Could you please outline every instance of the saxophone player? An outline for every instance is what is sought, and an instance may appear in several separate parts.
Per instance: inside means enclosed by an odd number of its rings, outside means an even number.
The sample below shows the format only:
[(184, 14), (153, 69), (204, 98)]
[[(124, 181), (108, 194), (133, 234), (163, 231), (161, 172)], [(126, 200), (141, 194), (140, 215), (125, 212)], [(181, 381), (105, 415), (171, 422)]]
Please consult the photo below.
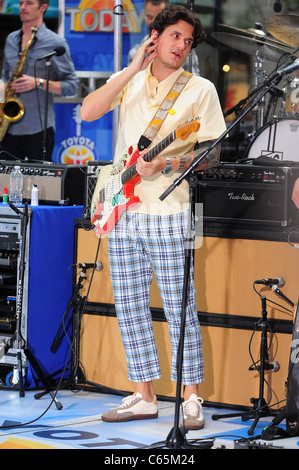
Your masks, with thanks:
[[(77, 94), (78, 86), (78, 80), (71, 57), (69, 48), (66, 40), (47, 28), (43, 20), (44, 15), (49, 5), (49, 0), (20, 0), (19, 5), (22, 28), (9, 34), (5, 44), (1, 84), (4, 101), (9, 87), (16, 100), (21, 102), (23, 109), (18, 115), (9, 120), (9, 124), (5, 123), (7, 117), (0, 119), (1, 152), (0, 159), (4, 160), (21, 159), (51, 161), (54, 144), (55, 125), (54, 102), (54, 95), (73, 96)], [(45, 98), (47, 66), (45, 60), (36, 60), (57, 49), (65, 52), (52, 56), (48, 86), (48, 103), (46, 141), (45, 149), (44, 134), (45, 110), (46, 102)], [(22, 67), (18, 66), (22, 52), (27, 51)], [(21, 72), (15, 73), (17, 67), (21, 68)], [(4, 122), (7, 126), (4, 131)]]

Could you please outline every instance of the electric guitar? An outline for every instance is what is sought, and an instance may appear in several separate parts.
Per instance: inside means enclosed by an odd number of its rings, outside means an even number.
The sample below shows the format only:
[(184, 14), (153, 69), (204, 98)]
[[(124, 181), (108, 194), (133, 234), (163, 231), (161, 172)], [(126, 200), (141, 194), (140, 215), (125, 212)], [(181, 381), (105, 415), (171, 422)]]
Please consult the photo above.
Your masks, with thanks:
[[(134, 196), (134, 187), (140, 180), (140, 176), (136, 170), (136, 162), (139, 156), (138, 145), (131, 145), (125, 152), (122, 157), (117, 163), (105, 166), (101, 169), (94, 192), (91, 204), (91, 223), (94, 227), (94, 231), (99, 235), (103, 235), (109, 233), (115, 226), (123, 212), (130, 206), (136, 206), (139, 202), (139, 197)], [(149, 162), (177, 138), (184, 140), (193, 132), (197, 132), (200, 126), (199, 119), (194, 118), (179, 126), (171, 133), (159, 143), (147, 152), (143, 157), (145, 161)]]

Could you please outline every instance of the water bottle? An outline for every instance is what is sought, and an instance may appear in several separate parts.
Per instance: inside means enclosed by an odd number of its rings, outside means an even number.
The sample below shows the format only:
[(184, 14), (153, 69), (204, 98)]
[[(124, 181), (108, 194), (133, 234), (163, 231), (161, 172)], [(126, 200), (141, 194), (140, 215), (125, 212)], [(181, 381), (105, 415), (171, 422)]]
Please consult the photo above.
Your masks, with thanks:
[(39, 191), (37, 183), (32, 185), (31, 196), (31, 205), (33, 206), (37, 206), (39, 203)]
[(11, 203), (15, 205), (21, 205), (23, 200), (23, 174), (21, 173), (20, 166), (15, 166), (10, 176), (10, 194), (9, 198)]

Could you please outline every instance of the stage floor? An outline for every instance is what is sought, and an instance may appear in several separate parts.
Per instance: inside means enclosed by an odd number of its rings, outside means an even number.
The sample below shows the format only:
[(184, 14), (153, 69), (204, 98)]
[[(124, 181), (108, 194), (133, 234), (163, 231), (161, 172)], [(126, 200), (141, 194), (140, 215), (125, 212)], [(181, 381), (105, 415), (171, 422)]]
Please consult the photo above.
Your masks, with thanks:
[[(124, 453), (127, 457), (138, 456), (144, 464), (149, 455), (157, 455), (155, 448), (157, 443), (165, 442), (170, 432), (174, 427), (174, 418), (175, 402), (159, 400), (159, 418), (154, 420), (135, 421), (117, 424), (113, 423), (106, 423), (101, 420), (101, 413), (120, 404), (123, 396), (80, 390), (75, 391), (67, 390), (62, 390), (58, 392), (57, 398), (63, 407), (59, 411), (48, 394), (39, 399), (34, 398), (35, 391), (25, 391), (25, 396), (20, 398), (18, 390), (0, 389), (0, 449), (103, 449), (100, 458), (105, 463), (122, 463), (114, 460), (120, 458)], [(253, 421), (242, 421), (240, 417), (228, 418), (213, 420), (212, 415), (216, 413), (224, 414), (233, 410), (217, 409), (204, 406), (204, 412), (206, 423), (204, 429), (197, 431), (190, 431), (185, 437), (185, 442), (196, 447), (195, 451), (188, 450), (197, 457), (199, 445), (205, 444), (204, 439), (208, 439), (207, 444), (212, 449), (239, 449), (239, 440), (243, 438), (249, 438), (248, 431)], [(251, 448), (299, 449), (299, 437), (264, 441), (253, 439)], [(272, 422), (273, 417), (265, 417), (260, 419), (255, 429), (253, 438), (260, 435), (264, 427)], [(178, 447), (172, 440), (172, 450)], [(135, 450), (145, 450), (137, 454)], [(284, 428), (284, 421), (279, 425)]]

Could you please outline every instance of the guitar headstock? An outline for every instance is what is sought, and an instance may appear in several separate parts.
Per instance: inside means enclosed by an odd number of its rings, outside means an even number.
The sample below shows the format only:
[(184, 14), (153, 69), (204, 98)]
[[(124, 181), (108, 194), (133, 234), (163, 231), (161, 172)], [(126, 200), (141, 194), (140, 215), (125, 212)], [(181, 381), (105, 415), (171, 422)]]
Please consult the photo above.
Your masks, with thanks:
[(195, 118), (190, 120), (189, 120), (183, 124), (177, 127), (176, 132), (175, 130), (176, 136), (176, 138), (181, 138), (182, 140), (186, 140), (186, 139), (192, 132), (196, 132), (199, 130), (200, 126), (199, 118)]

